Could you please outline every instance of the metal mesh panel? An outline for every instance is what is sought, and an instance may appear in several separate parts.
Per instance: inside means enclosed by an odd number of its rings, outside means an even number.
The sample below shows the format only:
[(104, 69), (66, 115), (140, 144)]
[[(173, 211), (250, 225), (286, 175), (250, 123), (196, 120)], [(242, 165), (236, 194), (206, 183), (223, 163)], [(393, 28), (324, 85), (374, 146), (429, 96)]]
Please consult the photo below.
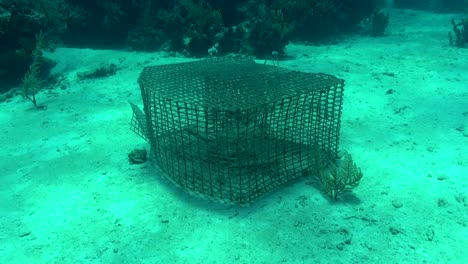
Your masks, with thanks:
[(164, 172), (164, 176), (188, 192), (218, 201), (247, 205), (269, 191), (306, 174), (313, 165), (314, 152), (318, 149), (331, 161), (337, 158), (344, 81), (329, 75), (298, 72), (274, 66), (258, 64), (251, 60), (238, 57), (204, 59), (193, 62), (147, 67), (142, 71), (139, 80), (144, 106), (143, 112), (133, 105), (132, 129), (151, 144), (153, 162)]

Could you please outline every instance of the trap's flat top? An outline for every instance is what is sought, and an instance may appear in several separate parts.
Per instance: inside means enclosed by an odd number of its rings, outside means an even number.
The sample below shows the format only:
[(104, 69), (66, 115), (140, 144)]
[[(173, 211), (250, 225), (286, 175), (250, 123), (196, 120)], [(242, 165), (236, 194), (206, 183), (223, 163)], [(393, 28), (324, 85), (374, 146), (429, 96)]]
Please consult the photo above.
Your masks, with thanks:
[(344, 86), (344, 81), (330, 75), (299, 72), (271, 65), (257, 64), (253, 60), (242, 57), (221, 57), (190, 62), (144, 67), (138, 81), (142, 89), (153, 96), (158, 100), (171, 101), (204, 107), (223, 109), (244, 109), (274, 102), (290, 97), (301, 95), (317, 90), (328, 90), (332, 86)]

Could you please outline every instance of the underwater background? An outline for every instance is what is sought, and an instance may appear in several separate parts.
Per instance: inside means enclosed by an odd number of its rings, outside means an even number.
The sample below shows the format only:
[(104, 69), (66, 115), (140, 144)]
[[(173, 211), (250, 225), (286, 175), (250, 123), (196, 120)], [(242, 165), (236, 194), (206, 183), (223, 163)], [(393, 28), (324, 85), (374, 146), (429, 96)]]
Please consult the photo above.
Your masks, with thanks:
[[(468, 263), (468, 8), (467, 0), (288, 0), (97, 0), (0, 0), (0, 263)], [(208, 201), (192, 196), (161, 177), (159, 170), (151, 162), (128, 155), (137, 148), (150, 151), (149, 144), (130, 130), (132, 111), (129, 102), (142, 106), (142, 96), (137, 81), (144, 67), (193, 61), (210, 57), (237, 55), (253, 58), (256, 62), (308, 73), (326, 73), (345, 80), (339, 149), (350, 152), (363, 174), (358, 186), (334, 199), (316, 185), (312, 175), (271, 191), (247, 208)]]

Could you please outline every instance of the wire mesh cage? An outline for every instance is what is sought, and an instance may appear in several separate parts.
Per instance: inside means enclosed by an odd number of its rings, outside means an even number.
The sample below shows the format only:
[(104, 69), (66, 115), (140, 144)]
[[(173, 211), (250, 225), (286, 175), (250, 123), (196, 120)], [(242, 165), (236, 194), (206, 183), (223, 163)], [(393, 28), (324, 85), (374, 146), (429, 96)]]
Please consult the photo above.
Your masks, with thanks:
[(319, 151), (332, 161), (338, 157), (340, 123), (344, 81), (329, 75), (298, 72), (271, 65), (256, 64), (253, 60), (241, 57), (223, 57), (175, 64), (144, 67), (139, 79), (144, 108), (143, 112), (133, 103), (132, 130), (149, 142), (151, 146), (151, 161), (161, 169), (165, 177), (186, 191), (199, 196), (222, 202), (243, 205), (250, 204), (266, 193), (307, 174), (314, 165), (314, 152)]

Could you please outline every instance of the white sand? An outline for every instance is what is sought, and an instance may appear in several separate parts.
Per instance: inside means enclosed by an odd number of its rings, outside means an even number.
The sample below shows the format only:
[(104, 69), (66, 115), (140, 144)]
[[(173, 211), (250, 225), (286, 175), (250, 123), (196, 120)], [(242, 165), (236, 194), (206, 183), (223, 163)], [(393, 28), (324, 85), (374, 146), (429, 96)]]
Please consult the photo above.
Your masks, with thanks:
[[(183, 193), (154, 173), (149, 164), (130, 165), (126, 155), (137, 146), (146, 146), (145, 142), (129, 130), (131, 111), (128, 101), (142, 104), (137, 79), (144, 66), (185, 61), (185, 58), (169, 58), (163, 53), (137, 53), (121, 51), (59, 49), (49, 56), (58, 61), (54, 72), (63, 78), (64, 89), (44, 90), (38, 96), (38, 102), (48, 108), (39, 111), (20, 97), (0, 105), (0, 263), (468, 263), (468, 50), (448, 47), (447, 32), (451, 30), (450, 19), (454, 16), (408, 11), (391, 11), (390, 35), (382, 38), (353, 37), (333, 46), (311, 47), (290, 44), (287, 52), (297, 59), (281, 62), (280, 66), (303, 71), (329, 73), (346, 80), (341, 149), (349, 150), (365, 174), (353, 195), (337, 203), (331, 202), (306, 180), (274, 192), (248, 208), (228, 207), (200, 200)], [(107, 78), (79, 81), (76, 73), (114, 62), (120, 68), (116, 75)]]

